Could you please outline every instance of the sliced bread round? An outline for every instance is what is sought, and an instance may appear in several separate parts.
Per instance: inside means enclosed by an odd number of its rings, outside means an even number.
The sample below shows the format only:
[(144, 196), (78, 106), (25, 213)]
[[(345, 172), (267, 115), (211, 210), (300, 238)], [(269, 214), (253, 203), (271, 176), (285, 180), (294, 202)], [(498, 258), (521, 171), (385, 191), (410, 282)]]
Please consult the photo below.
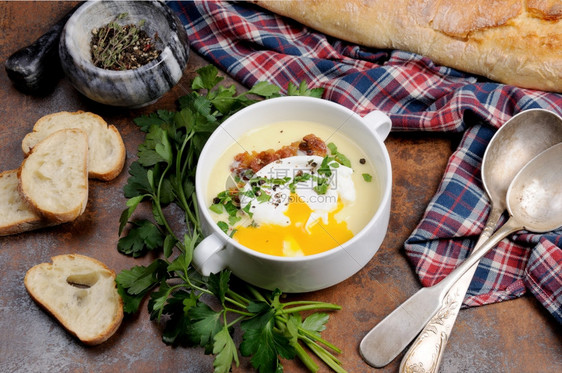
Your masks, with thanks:
[(11, 170), (0, 173), (0, 236), (15, 234), (47, 226), (49, 223), (38, 214), (21, 196), (18, 190), (18, 183), (17, 170)]
[(72, 221), (84, 212), (88, 198), (88, 178), (87, 173), (88, 151), (88, 140), (86, 132), (78, 129), (63, 129), (55, 132), (38, 143), (24, 160), (18, 172), (19, 184), (19, 191), (26, 201), (41, 215), (53, 222), (60, 223)]
[(89, 177), (106, 181), (111, 180), (118, 176), (124, 167), (126, 152), (122, 138), (115, 126), (107, 124), (104, 119), (94, 113), (81, 111), (73, 112), (63, 111), (47, 115), (39, 119), (35, 124), (32, 132), (28, 133), (24, 138), (22, 142), (22, 149), (25, 155), (28, 155), (36, 144), (49, 135), (61, 129), (70, 128), (78, 128), (83, 130), (88, 134), (89, 156), (89, 162), (88, 169)]
[(117, 291), (115, 284), (115, 273), (104, 264), (93, 258), (77, 254), (68, 254), (51, 257), (52, 263), (41, 263), (28, 270), (24, 279), (25, 286), (32, 299), (57, 319), (64, 328), (84, 343), (90, 345), (100, 344), (112, 336), (118, 330), (123, 318), (123, 302)]

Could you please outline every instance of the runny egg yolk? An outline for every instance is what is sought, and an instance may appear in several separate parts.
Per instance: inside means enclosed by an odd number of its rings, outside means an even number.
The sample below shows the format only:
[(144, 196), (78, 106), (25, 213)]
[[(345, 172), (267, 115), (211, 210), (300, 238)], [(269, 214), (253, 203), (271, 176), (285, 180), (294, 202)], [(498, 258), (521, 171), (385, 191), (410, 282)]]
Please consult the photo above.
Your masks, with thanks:
[(301, 201), (293, 195), (285, 214), (290, 218), (291, 224), (284, 226), (269, 224), (262, 224), (258, 226), (238, 227), (233, 237), (244, 246), (263, 253), (279, 256), (300, 256), (316, 254), (333, 248), (352, 238), (354, 234), (348, 229), (346, 221), (338, 222), (335, 216), (343, 207), (343, 203), (339, 200), (337, 208), (329, 213), (327, 225), (321, 218), (306, 226), (312, 211), (308, 204)]

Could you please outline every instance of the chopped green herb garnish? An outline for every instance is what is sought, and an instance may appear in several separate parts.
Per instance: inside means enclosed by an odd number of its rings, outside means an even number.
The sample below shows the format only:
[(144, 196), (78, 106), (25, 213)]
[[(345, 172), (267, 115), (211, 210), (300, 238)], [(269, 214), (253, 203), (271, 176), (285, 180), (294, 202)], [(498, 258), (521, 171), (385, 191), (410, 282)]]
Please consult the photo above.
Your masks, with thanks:
[(214, 212), (218, 214), (222, 214), (224, 210), (225, 210), (223, 205), (219, 203), (215, 203), (217, 204), (213, 204), (208, 208), (213, 212)]
[(326, 177), (331, 177), (332, 173), (330, 166), (329, 166), (332, 161), (334, 161), (334, 158), (326, 156), (327, 157), (324, 157), (322, 162), (320, 166), (317, 171), (317, 173)]
[(249, 218), (253, 217), (253, 213), (250, 211), (251, 207), (251, 204), (249, 203), (245, 205), (241, 210), (247, 214), (247, 215), (251, 217)]
[(260, 192), (262, 193), (256, 198), (258, 202), (263, 203), (267, 202), (271, 199), (271, 195), (268, 194), (264, 192)]
[(229, 216), (229, 225), (232, 226), (234, 225), (242, 219), (242, 217), (237, 215), (233, 215), (235, 216)]
[(329, 178), (321, 177), (315, 177), (314, 180), (316, 184), (313, 188), (317, 194), (322, 195), (326, 194), (328, 191), (330, 187), (330, 180)]
[(344, 155), (341, 153), (337, 153), (335, 156), (336, 161), (342, 165), (351, 168), (351, 163), (349, 159)]
[(289, 186), (291, 193), (295, 193), (296, 191), (297, 184), (308, 181), (312, 179), (312, 175), (309, 173), (302, 172), (302, 173), (295, 175), (292, 182), (289, 185)]
[(286, 177), (282, 178), (277, 178), (265, 179), (268, 185), (284, 185), (290, 181), (291, 181), (291, 177)]
[(350, 168), (351, 168), (351, 163), (349, 159), (343, 154), (339, 152), (337, 147), (334, 143), (330, 143), (326, 145), (330, 151), (331, 154), (338, 163)]
[(362, 175), (364, 180), (367, 182), (371, 182), (372, 180), (372, 175), (371, 175), (367, 173), (363, 173)]
[(226, 222), (222, 221), (220, 221), (216, 223), (222, 231), (227, 234), (228, 234), (229, 226)]

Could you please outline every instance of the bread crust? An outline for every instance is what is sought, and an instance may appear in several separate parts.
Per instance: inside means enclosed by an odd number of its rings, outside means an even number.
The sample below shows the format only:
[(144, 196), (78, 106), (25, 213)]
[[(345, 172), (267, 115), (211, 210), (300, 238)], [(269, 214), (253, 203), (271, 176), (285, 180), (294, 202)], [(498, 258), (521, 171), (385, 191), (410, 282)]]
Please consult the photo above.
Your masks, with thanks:
[[(87, 265), (94, 271), (104, 272), (114, 280), (116, 276), (114, 271), (98, 260), (90, 257), (78, 254), (66, 254), (55, 256), (51, 258), (51, 263), (41, 263), (29, 269), (24, 278), (24, 284), (31, 298), (41, 307), (50, 314), (71, 334), (87, 345), (97, 345), (106, 341), (117, 331), (121, 324), (124, 316), (122, 299), (118, 294), (116, 288), (114, 288), (114, 298), (115, 302), (109, 305), (115, 307), (115, 313), (109, 322), (94, 336), (85, 336), (72, 325), (67, 316), (63, 315), (60, 309), (53, 305), (52, 299), (46, 299), (45, 294), (37, 286), (36, 281), (42, 280), (41, 272), (47, 272), (51, 271), (56, 267), (62, 268), (65, 264), (62, 262), (75, 261), (79, 261), (83, 264)], [(64, 276), (72, 275), (72, 269), (64, 268)], [(72, 290), (72, 285), (68, 285)]]
[(458, 0), (345, 0), (254, 0), (258, 5), (329, 35), (368, 47), (399, 49), (427, 56), (437, 63), (482, 76), (506, 84), (547, 91), (562, 92), (562, 3), (554, 0), (478, 0), (469, 3)]
[(114, 136), (118, 143), (118, 145), (115, 150), (119, 154), (115, 157), (116, 160), (111, 169), (105, 172), (101, 173), (94, 170), (89, 170), (89, 177), (104, 181), (110, 181), (116, 178), (121, 172), (124, 166), (126, 158), (126, 149), (120, 133), (114, 125), (108, 125), (107, 130), (114, 133)]

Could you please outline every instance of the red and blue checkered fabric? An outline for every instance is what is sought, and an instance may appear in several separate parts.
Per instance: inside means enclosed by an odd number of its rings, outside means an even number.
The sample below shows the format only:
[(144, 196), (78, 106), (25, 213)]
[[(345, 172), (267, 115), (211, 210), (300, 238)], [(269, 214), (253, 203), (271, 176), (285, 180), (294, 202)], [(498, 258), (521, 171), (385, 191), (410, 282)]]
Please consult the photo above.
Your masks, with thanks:
[[(274, 14), (247, 2), (191, 1), (168, 3), (177, 13), (186, 28), (192, 48), (244, 85), (250, 87), (259, 81), (267, 81), (286, 89), (290, 81), (295, 84), (306, 81), (310, 87), (325, 88), (323, 98), (339, 103), (362, 115), (377, 109), (388, 114), (393, 124), (393, 131), (437, 131), (464, 132), (462, 141), (450, 159), (438, 191), (429, 204), (422, 220), (405, 243), (405, 251), (425, 287), (435, 284), (448, 274), (468, 255), (484, 226), (490, 207), (480, 176), (480, 166), (485, 149), (495, 130), (518, 112), (533, 108), (545, 108), (562, 115), (562, 95), (498, 84), (479, 77), (434, 64), (430, 59), (415, 54), (397, 50), (380, 50), (358, 46), (326, 36), (291, 20)], [(558, 321), (562, 323), (562, 229), (550, 234), (539, 235), (521, 232), (503, 241), (481, 261), (464, 302), (464, 306), (474, 306), (515, 298), (529, 290)]]

